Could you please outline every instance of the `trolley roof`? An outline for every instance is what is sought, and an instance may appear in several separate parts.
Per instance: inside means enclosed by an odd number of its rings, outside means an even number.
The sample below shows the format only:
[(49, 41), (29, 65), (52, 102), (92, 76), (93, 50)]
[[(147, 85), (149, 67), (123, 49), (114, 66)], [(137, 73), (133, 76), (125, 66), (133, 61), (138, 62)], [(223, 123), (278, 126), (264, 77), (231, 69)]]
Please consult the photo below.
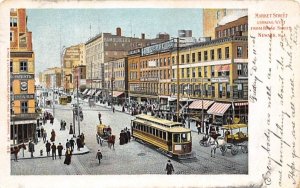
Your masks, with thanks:
[(163, 125), (161, 126), (170, 127), (181, 127), (183, 126), (182, 123), (170, 121), (170, 120), (163, 119), (148, 115), (144, 114), (140, 114), (135, 116), (138, 120), (139, 119), (150, 121), (154, 123), (157, 123)]
[[(162, 130), (168, 132), (180, 133), (185, 132), (191, 132), (191, 130), (184, 127), (179, 123), (174, 122), (163, 119), (152, 117), (154, 116), (143, 115), (147, 117), (145, 117), (142, 119), (136, 118), (138, 119), (131, 120), (135, 122), (136, 122), (153, 127), (154, 128)], [(165, 121), (173, 123), (177, 126), (167, 126), (161, 125), (161, 123), (163, 120), (164, 123)], [(153, 118), (157, 120), (156, 121), (152, 121)], [(150, 118), (150, 122), (149, 120)], [(160, 123), (157, 123), (158, 122)]]

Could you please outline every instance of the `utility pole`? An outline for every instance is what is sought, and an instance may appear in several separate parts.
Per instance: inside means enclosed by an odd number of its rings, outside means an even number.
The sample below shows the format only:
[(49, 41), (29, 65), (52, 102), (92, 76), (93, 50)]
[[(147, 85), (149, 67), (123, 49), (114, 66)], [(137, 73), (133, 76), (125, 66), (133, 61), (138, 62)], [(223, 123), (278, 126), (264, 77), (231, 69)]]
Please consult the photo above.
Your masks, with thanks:
[(179, 37), (175, 38), (177, 39), (177, 53), (176, 57), (177, 65), (177, 123), (179, 120), (179, 91), (180, 93), (179, 84)]
[(113, 89), (114, 85), (113, 87), (114, 78), (113, 73), (114, 75), (114, 59), (111, 64), (112, 64), (111, 80), (111, 108), (113, 111)]
[[(201, 87), (202, 85), (201, 94), (202, 108), (202, 119), (201, 117), (202, 121), (202, 129), (203, 133), (205, 129), (204, 126), (204, 103), (203, 99), (204, 101), (203, 96), (203, 87), (204, 89), (203, 84), (203, 77), (201, 73)], [(202, 69), (201, 70), (202, 72)]]
[[(80, 119), (79, 114), (79, 110), (80, 112), (79, 107), (79, 99), (78, 95), (79, 95), (78, 89), (79, 81), (79, 69), (77, 66), (77, 112), (78, 118), (77, 116), (78, 124), (78, 133), (80, 136), (80, 121), (79, 117)], [(74, 133), (75, 131), (75, 126), (74, 128)]]

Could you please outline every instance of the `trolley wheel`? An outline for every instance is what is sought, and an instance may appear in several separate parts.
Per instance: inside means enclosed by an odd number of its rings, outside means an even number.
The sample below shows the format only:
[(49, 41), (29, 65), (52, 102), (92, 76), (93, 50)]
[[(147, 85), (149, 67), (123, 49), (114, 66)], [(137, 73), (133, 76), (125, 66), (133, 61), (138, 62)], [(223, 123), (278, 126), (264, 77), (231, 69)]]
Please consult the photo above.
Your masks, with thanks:
[(222, 156), (224, 156), (227, 150), (227, 149), (226, 145), (222, 145), (220, 148), (220, 150), (222, 154)]
[(242, 147), (241, 145), (241, 151), (244, 153), (248, 153), (248, 146), (247, 145), (243, 145)]
[(235, 146), (234, 145), (231, 149), (231, 153), (232, 155), (236, 155), (238, 152), (238, 148)]

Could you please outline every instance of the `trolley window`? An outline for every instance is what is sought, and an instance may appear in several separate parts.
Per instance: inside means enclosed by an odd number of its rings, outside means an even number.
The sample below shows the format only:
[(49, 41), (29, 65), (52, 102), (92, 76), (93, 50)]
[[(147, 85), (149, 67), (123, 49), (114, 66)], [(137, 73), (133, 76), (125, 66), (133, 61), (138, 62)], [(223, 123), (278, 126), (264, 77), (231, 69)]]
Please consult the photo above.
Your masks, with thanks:
[(180, 141), (180, 134), (173, 134), (173, 142), (179, 143)]

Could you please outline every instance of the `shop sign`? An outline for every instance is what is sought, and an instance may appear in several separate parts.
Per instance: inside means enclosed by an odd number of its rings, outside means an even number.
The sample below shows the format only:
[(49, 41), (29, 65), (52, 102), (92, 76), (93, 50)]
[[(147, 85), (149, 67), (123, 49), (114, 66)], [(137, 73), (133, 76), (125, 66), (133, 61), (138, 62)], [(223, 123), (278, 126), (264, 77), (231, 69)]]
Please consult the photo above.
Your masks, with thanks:
[(14, 96), (14, 100), (22, 100), (27, 99), (25, 100), (30, 99), (34, 99), (35, 95), (33, 94), (15, 94)]
[(23, 81), (20, 83), (20, 87), (21, 91), (27, 91), (28, 87), (28, 85), (27, 81)]
[(218, 77), (216, 78), (211, 78), (211, 82), (215, 82), (220, 83), (225, 82), (229, 82), (229, 78), (227, 77)]
[(166, 41), (168, 42), (161, 43), (154, 45), (143, 48), (142, 49), (142, 56), (152, 54), (163, 51), (169, 50), (173, 48), (174, 48), (174, 41)]
[(11, 77), (11, 79), (20, 79), (25, 80), (34, 79), (34, 74), (12, 74)]

